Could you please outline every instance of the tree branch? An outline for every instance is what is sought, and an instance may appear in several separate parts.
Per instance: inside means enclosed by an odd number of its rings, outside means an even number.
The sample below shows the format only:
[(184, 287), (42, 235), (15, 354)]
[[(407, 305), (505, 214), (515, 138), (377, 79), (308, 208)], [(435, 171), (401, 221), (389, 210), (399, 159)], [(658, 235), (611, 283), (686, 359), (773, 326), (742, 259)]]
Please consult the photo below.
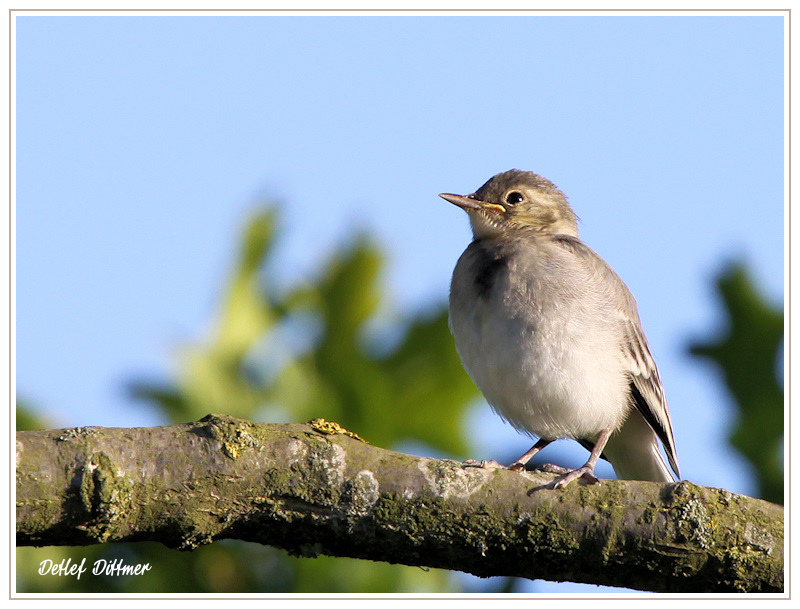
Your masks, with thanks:
[(73, 545), (152, 540), (185, 551), (226, 537), (277, 546), (301, 556), (332, 555), (464, 571), (483, 577), (498, 575), (610, 585), (645, 590), (677, 592), (783, 591), (783, 508), (767, 502), (685, 482), (664, 485), (648, 482), (608, 481), (592, 486), (575, 485), (556, 491), (543, 488), (554, 476), (539, 473), (465, 468), (456, 461), (419, 458), (374, 447), (325, 423), (287, 425), (260, 424), (213, 414), (196, 423), (152, 428), (110, 429), (93, 427), (17, 433), (17, 545)]

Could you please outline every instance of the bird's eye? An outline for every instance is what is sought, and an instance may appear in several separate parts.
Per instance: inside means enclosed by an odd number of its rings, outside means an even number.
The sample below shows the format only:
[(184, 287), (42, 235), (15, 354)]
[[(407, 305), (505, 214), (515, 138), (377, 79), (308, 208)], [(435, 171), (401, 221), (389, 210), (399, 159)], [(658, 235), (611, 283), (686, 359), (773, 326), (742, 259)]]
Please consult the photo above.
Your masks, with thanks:
[(520, 192), (512, 191), (506, 197), (506, 203), (513, 205), (520, 203), (524, 200), (524, 196)]

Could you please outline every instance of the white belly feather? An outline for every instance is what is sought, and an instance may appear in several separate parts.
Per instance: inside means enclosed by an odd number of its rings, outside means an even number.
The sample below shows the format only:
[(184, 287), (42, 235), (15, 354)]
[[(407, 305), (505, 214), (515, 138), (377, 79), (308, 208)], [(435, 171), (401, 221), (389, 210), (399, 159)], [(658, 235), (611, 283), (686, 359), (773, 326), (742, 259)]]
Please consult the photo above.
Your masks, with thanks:
[(497, 277), (498, 284), (488, 294), (476, 295), (472, 285), (459, 285), (454, 281), (451, 291), (450, 321), (458, 352), (466, 369), (493, 409), (516, 428), (546, 439), (570, 438), (593, 439), (603, 429), (620, 427), (628, 412), (628, 380), (623, 372), (618, 329), (612, 324), (585, 324), (587, 315), (603, 315), (603, 311), (590, 312), (579, 308), (567, 297), (558, 302), (560, 315), (524, 315), (538, 307), (551, 307), (555, 303), (538, 301), (534, 282), (521, 289), (509, 287), (507, 277)]

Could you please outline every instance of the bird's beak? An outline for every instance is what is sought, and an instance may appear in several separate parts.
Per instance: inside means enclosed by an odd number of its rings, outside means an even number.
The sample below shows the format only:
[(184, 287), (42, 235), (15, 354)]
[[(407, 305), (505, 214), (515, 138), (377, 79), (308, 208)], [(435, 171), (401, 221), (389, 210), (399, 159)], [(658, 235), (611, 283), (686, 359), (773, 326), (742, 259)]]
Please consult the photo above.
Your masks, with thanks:
[(475, 198), (472, 195), (468, 196), (464, 196), (445, 193), (438, 195), (447, 201), (468, 211), (471, 210), (480, 210), (505, 213), (506, 209), (501, 205), (480, 200)]

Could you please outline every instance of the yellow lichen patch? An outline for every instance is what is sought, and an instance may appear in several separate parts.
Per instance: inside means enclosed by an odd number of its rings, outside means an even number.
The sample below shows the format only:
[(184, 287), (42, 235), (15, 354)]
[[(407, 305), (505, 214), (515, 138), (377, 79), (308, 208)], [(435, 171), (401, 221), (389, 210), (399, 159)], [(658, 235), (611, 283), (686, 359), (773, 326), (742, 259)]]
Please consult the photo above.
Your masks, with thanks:
[(365, 440), (355, 433), (343, 427), (337, 423), (327, 421), (323, 418), (319, 418), (309, 421), (309, 424), (312, 428), (321, 433), (330, 435), (339, 434), (348, 436), (365, 443)]
[(231, 442), (226, 441), (221, 444), (223, 450), (225, 454), (229, 457), (233, 459), (237, 459), (240, 454), (239, 445)]

